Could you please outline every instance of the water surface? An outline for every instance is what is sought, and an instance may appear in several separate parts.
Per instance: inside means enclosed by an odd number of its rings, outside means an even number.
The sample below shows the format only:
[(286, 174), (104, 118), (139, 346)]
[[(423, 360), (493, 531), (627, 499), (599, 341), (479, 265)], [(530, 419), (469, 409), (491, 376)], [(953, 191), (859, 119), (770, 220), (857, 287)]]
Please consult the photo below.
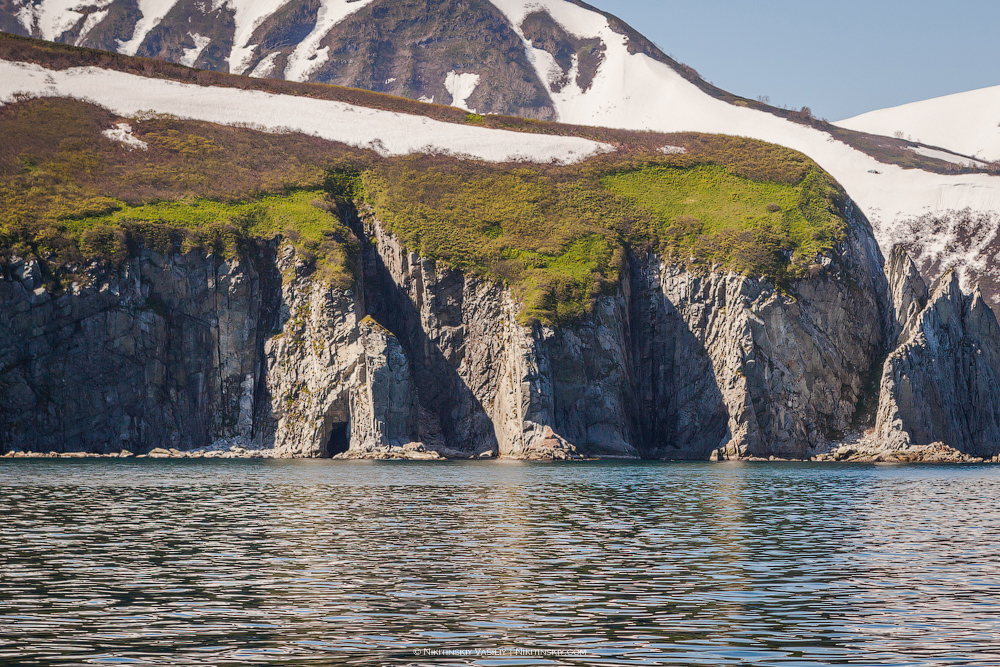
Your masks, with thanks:
[(691, 665), (1000, 665), (1000, 469), (989, 467), (632, 463), (563, 464), (196, 460), (0, 460), (0, 665), (250, 665), (254, 664)]

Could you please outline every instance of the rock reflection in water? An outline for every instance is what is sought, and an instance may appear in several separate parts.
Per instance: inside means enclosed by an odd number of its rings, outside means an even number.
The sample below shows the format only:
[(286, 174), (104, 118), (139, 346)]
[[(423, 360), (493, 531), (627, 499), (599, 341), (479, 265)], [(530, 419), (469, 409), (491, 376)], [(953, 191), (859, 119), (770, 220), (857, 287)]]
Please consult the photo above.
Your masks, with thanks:
[[(549, 664), (999, 664), (1000, 626), (997, 603), (1000, 473), (989, 467), (903, 467), (730, 464), (604, 463), (567, 465), (496, 462), (444, 463), (198, 460), (0, 460), (0, 665), (143, 664), (204, 665), (285, 664), (535, 664), (541, 657), (475, 656), (475, 650), (522, 649), (576, 651), (578, 656), (548, 655)], [(421, 655), (426, 651), (467, 651), (473, 655)]]

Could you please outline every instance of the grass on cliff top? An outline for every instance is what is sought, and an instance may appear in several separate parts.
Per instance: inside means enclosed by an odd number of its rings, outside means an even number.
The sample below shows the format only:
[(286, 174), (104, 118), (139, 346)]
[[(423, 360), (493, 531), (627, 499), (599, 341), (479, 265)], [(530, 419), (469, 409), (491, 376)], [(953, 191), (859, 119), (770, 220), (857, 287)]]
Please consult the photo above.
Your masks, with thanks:
[(64, 227), (67, 234), (80, 239), (81, 250), (89, 257), (124, 257), (132, 244), (163, 253), (184, 252), (197, 247), (208, 248), (221, 255), (231, 257), (240, 254), (249, 238), (271, 238), (280, 234), (296, 247), (299, 258), (319, 269), (319, 277), (342, 289), (349, 289), (353, 283), (354, 257), (360, 249), (358, 242), (327, 201), (324, 189), (311, 189), (264, 196), (248, 202), (220, 202), (197, 198), (157, 202), (133, 207), (125, 206), (109, 213), (66, 221)]
[(324, 201), (325, 167), (334, 160), (366, 154), (362, 151), (301, 134), (273, 134), (155, 115), (129, 119), (136, 136), (148, 144), (148, 150), (131, 150), (102, 136), (102, 131), (123, 120), (97, 106), (76, 100), (52, 98), (7, 105), (0, 110), (0, 252), (43, 257), (53, 268), (98, 259), (116, 260), (127, 250), (141, 246), (166, 251), (205, 247), (226, 255), (239, 251), (252, 235), (269, 237), (280, 232), (296, 246), (301, 256), (322, 270), (336, 285), (350, 284), (350, 256), (357, 252), (356, 240)]
[(842, 192), (813, 162), (794, 151), (752, 140), (712, 135), (657, 135), (660, 147), (666, 142), (687, 152), (667, 155), (640, 145), (573, 165), (490, 164), (437, 155), (383, 158), (374, 153), (297, 134), (280, 135), (159, 116), (126, 119), (149, 150), (130, 150), (100, 134), (122, 120), (94, 105), (66, 99), (37, 99), (0, 107), (0, 253), (42, 257), (50, 277), (58, 278), (59, 268), (94, 259), (115, 261), (143, 246), (165, 252), (201, 247), (226, 255), (242, 253), (252, 237), (283, 235), (336, 286), (350, 286), (359, 243), (337, 215), (337, 203), (350, 198), (383, 221), (409, 249), (463, 270), (507, 283), (521, 304), (522, 321), (557, 324), (585, 314), (596, 296), (614, 289), (629, 251), (655, 250), (698, 271), (720, 267), (781, 282), (804, 276), (817, 255), (843, 239)]
[(819, 255), (844, 240), (845, 223), (840, 213), (845, 197), (833, 180), (805, 157), (793, 151), (746, 139), (699, 135), (678, 135), (673, 139), (688, 152), (674, 155), (643, 153), (602, 156), (578, 165), (489, 165), (458, 162), (438, 156), (419, 156), (381, 161), (359, 172), (359, 187), (372, 212), (411, 249), (459, 268), (506, 282), (522, 304), (522, 320), (556, 323), (577, 317), (588, 310), (596, 296), (611, 291), (617, 283), (628, 248), (654, 250), (697, 271), (721, 268), (785, 283), (805, 276)]
[(606, 188), (654, 215), (661, 251), (675, 259), (718, 264), (741, 273), (764, 275), (780, 279), (794, 279), (823, 252), (842, 240), (842, 222), (828, 203), (828, 185), (818, 172), (812, 172), (797, 184), (754, 181), (735, 175), (717, 164), (686, 168), (656, 166), (607, 176), (602, 181)]

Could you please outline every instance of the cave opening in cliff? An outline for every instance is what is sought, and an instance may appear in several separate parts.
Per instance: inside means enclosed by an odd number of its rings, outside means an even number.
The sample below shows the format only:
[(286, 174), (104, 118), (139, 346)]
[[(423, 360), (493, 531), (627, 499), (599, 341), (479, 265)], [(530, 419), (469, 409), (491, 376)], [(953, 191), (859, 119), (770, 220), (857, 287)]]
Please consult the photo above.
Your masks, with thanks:
[(326, 452), (326, 457), (332, 457), (348, 451), (349, 447), (348, 423), (338, 423), (334, 424), (327, 441)]

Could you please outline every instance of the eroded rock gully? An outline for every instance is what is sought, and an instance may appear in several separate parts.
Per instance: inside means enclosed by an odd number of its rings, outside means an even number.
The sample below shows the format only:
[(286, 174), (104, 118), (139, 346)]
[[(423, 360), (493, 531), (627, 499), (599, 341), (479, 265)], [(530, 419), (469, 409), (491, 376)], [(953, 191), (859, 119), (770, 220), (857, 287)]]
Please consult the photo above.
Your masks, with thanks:
[(338, 290), (323, 283), (280, 242), (258, 242), (244, 257), (228, 259), (200, 252), (168, 256), (142, 251), (115, 269), (92, 265), (58, 296), (45, 290), (39, 265), (15, 258), (3, 264), (0, 303), (0, 450), (108, 452), (166, 447), (184, 451), (232, 443), (278, 456), (314, 457), (421, 458), (497, 456), (532, 459), (561, 459), (602, 456), (694, 459), (827, 457), (846, 433), (868, 430), (869, 459), (881, 452), (945, 447), (969, 456), (994, 456), (1000, 424), (996, 379), (999, 360), (996, 319), (978, 296), (963, 295), (953, 279), (927, 290), (909, 259), (893, 252), (887, 274), (867, 221), (850, 210), (848, 240), (815, 264), (810, 277), (780, 288), (764, 281), (718, 272), (696, 273), (651, 254), (630, 256), (617, 292), (600, 298), (582, 322), (556, 328), (520, 326), (515, 303), (503, 286), (458, 272), (408, 251), (374, 219), (353, 220), (357, 235), (367, 237), (354, 290)]

